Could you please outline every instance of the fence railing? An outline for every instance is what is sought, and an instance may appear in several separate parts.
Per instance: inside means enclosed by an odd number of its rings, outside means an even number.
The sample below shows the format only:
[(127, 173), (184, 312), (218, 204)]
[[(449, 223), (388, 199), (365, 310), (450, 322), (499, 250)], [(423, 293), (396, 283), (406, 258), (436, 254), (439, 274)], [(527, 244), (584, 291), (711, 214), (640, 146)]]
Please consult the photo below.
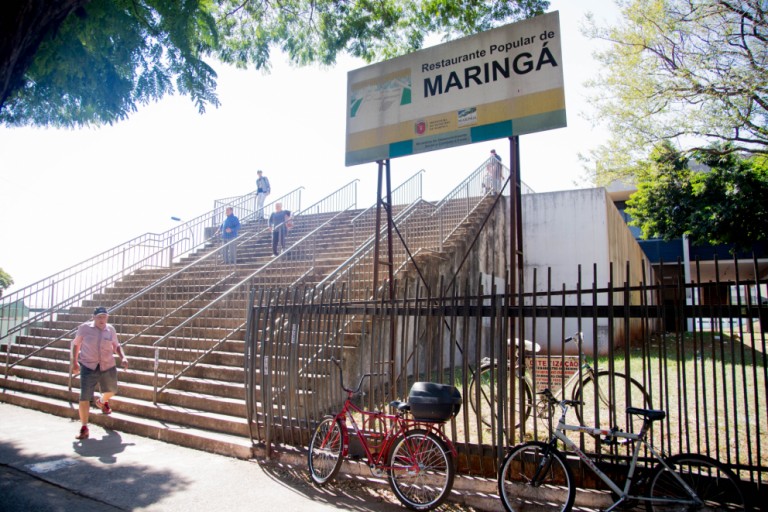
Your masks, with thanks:
[[(509, 169), (491, 157), (485, 161), (437, 204), (433, 216), (438, 227), (439, 239), (436, 249), (442, 249), (442, 245), (474, 210), (479, 203), (479, 199), (498, 194), (509, 195), (511, 189), (508, 185), (509, 175)], [(521, 182), (521, 194), (527, 194), (535, 193), (527, 184)]]
[[(390, 400), (406, 398), (412, 383), (423, 380), (457, 385), (465, 400), (460, 414), (445, 427), (460, 452), (459, 471), (472, 474), (494, 475), (505, 447), (532, 438), (546, 439), (551, 419), (549, 409), (537, 402), (537, 393), (546, 387), (583, 402), (577, 413), (586, 424), (637, 429), (623, 410), (628, 406), (665, 409), (668, 417), (652, 431), (654, 444), (669, 453), (697, 452), (722, 460), (745, 480), (761, 485), (768, 483), (768, 367), (766, 339), (768, 306), (759, 300), (768, 285), (764, 278), (729, 282), (659, 284), (646, 282), (598, 285), (596, 279), (586, 276), (568, 288), (528, 282), (529, 291), (512, 296), (502, 289), (429, 290), (418, 283), (401, 283), (394, 303), (380, 295), (375, 300), (351, 301), (343, 288), (333, 285), (315, 291), (291, 288), (263, 290), (251, 299), (251, 321), (247, 336), (249, 399), (253, 435), (263, 442), (305, 444), (315, 423), (344, 401), (329, 357), (343, 358), (351, 382), (364, 373), (389, 368), (394, 373), (394, 388), (385, 377), (364, 397), (369, 407), (386, 408)], [(581, 434), (580, 447), (607, 460), (625, 460), (628, 449)], [(685, 291), (711, 297), (724, 287), (742, 291), (739, 297), (723, 304), (690, 304)], [(563, 333), (590, 332), (579, 345), (563, 350)], [(525, 353), (522, 342), (508, 343), (507, 339), (534, 340), (542, 351)], [(287, 319), (277, 330), (264, 321), (276, 317)], [(682, 329), (670, 331), (664, 326), (677, 325)], [(605, 395), (613, 406), (600, 402)], [(582, 351), (599, 355), (577, 356)], [(395, 345), (390, 335), (393, 324)]]

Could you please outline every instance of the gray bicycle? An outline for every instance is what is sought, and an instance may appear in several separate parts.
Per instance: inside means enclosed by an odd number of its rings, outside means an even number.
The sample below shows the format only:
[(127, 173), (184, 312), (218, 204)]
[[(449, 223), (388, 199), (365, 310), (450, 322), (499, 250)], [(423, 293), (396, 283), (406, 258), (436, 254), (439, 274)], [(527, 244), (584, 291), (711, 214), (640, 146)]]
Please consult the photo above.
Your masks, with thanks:
[[(616, 499), (606, 512), (644, 502), (648, 511), (685, 511), (694, 510), (733, 511), (750, 510), (738, 476), (718, 461), (704, 455), (685, 453), (667, 457), (655, 449), (647, 437), (651, 424), (666, 417), (665, 411), (635, 408), (629, 408), (626, 413), (643, 419), (639, 433), (624, 432), (617, 429), (604, 429), (587, 426), (566, 424), (567, 408), (581, 404), (572, 400), (559, 400), (547, 389), (541, 394), (547, 402), (560, 409), (562, 413), (548, 443), (533, 441), (517, 445), (504, 458), (498, 474), (498, 491), (505, 509), (511, 512), (536, 511), (570, 511), (574, 505), (576, 488), (572, 471), (566, 457), (556, 446), (561, 441), (569, 451), (577, 455), (588, 469), (606, 484)], [(577, 432), (603, 437), (603, 443), (635, 443), (623, 485), (615, 481), (599, 468), (594, 461), (567, 437), (567, 432)], [(641, 452), (650, 454), (657, 463), (645, 478), (638, 478), (637, 463)]]

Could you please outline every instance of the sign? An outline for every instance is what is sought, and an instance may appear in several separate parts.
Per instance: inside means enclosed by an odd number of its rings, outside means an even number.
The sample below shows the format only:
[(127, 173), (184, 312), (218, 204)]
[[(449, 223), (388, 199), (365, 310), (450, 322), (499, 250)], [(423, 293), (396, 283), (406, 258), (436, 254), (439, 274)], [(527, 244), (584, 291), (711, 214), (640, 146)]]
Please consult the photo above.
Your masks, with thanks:
[(579, 356), (568, 356), (552, 355), (551, 358), (544, 356), (537, 356), (535, 362), (535, 367), (533, 358), (529, 357), (526, 358), (526, 371), (531, 372), (535, 381), (535, 389), (538, 391), (548, 388), (555, 392), (563, 387), (564, 383), (579, 370), (580, 365)]
[(566, 126), (559, 12), (553, 12), (524, 21), (508, 25), (349, 72), (347, 83), (346, 144), (346, 166), (354, 165)]

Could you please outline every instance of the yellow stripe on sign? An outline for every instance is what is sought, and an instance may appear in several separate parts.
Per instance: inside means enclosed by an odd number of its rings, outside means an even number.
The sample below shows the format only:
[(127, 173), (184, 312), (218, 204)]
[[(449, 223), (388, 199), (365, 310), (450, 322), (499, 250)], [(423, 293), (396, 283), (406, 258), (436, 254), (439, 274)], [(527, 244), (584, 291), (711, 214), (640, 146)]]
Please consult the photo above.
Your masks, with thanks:
[[(365, 130), (347, 135), (347, 142), (346, 151), (351, 152), (431, 135), (458, 130), (457, 111), (451, 111), (441, 114), (402, 122), (369, 130)], [(510, 99), (478, 106), (477, 115), (477, 124), (470, 126), (462, 126), (462, 128), (468, 128), (523, 118), (536, 115), (565, 109), (564, 87), (530, 94)]]

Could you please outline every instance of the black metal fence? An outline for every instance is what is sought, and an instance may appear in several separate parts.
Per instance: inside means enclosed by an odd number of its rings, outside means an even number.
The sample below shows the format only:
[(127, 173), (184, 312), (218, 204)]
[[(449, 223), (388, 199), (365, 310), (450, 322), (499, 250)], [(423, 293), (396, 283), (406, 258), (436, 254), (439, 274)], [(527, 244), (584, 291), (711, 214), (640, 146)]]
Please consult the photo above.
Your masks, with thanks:
[[(364, 372), (384, 374), (370, 380), (361, 399), (368, 408), (384, 408), (390, 400), (407, 397), (411, 385), (418, 380), (454, 384), (465, 398), (461, 412), (444, 427), (459, 451), (459, 472), (477, 475), (494, 475), (505, 448), (527, 439), (547, 437), (552, 420), (549, 408), (542, 406), (536, 395), (545, 387), (584, 402), (569, 419), (600, 426), (638, 429), (623, 411), (628, 405), (667, 410), (667, 418), (652, 431), (654, 445), (669, 453), (696, 452), (715, 457), (737, 471), (744, 480), (763, 486), (768, 480), (768, 386), (766, 281), (762, 279), (685, 283), (683, 278), (601, 285), (578, 269), (574, 286), (554, 285), (549, 278), (520, 285), (520, 292), (468, 283), (448, 288), (440, 284), (432, 289), (417, 283), (398, 283), (394, 297), (379, 295), (376, 301), (348, 302), (344, 288), (257, 289), (252, 293), (246, 352), (248, 412), (253, 438), (270, 446), (282, 443), (305, 447), (315, 422), (338, 409), (344, 398), (330, 356), (344, 359), (345, 378), (354, 384)], [(623, 458), (627, 450), (584, 435), (580, 440), (583, 449), (607, 458)], [(583, 331), (584, 337), (564, 344), (564, 338)], [(670, 275), (683, 276), (679, 268), (672, 268)], [(753, 275), (760, 275), (755, 261)]]

